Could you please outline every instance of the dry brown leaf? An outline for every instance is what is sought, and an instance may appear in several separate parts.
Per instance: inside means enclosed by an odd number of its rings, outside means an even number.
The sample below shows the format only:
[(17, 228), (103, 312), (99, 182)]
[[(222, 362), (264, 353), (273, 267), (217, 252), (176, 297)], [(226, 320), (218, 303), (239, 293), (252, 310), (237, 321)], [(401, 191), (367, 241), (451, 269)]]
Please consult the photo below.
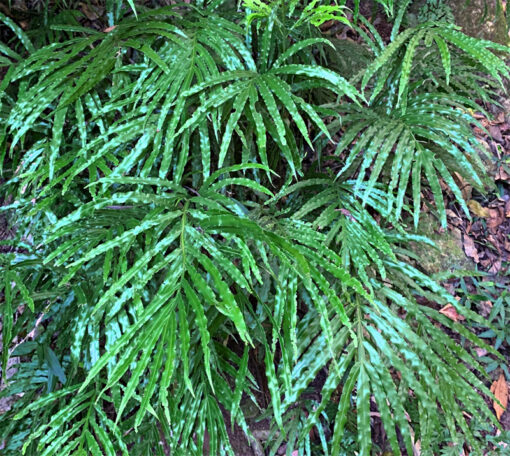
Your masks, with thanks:
[[(500, 124), (500, 125), (505, 123), (505, 113), (506, 112), (502, 111), (498, 113), (496, 117), (492, 123), (495, 124)], [(504, 128), (502, 127), (500, 126), (500, 128)]]
[(492, 265), (488, 271), (491, 274), (496, 274), (501, 270), (502, 262), (500, 259), (497, 259)]
[(483, 357), (488, 354), (487, 350), (484, 349), (476, 346), (475, 351), (478, 357)]
[(484, 300), (486, 301), (481, 301), (479, 305), (479, 311), (480, 315), (486, 318), (489, 316), (492, 310), (493, 304), (490, 300)]
[(455, 172), (454, 173), (454, 177), (456, 178), (458, 185), (461, 190), (463, 198), (466, 200), (470, 200), (472, 196), (472, 187), (459, 173)]
[(489, 230), (493, 231), (497, 231), (499, 227), (504, 221), (504, 217), (502, 213), (504, 211), (500, 211), (499, 208), (490, 208), (489, 211), (489, 218), (487, 222), (487, 226)]
[(491, 137), (498, 142), (502, 144), (503, 140), (500, 129), (495, 125), (491, 125), (490, 127), (489, 125), (489, 132)]
[(466, 319), (465, 318), (465, 317), (459, 314), (458, 313), (453, 305), (449, 304), (448, 304), (438, 311), (453, 321), (458, 322)]
[(495, 177), (495, 180), (510, 181), (510, 175), (506, 172), (502, 166), (500, 166)]
[(94, 21), (98, 19), (99, 17), (94, 10), (89, 7), (86, 3), (80, 3), (79, 5), (83, 13), (90, 21)]
[(472, 238), (466, 235), (464, 235), (463, 243), (465, 252), (467, 256), (471, 258), (477, 263), (479, 262), (479, 257), (478, 252), (475, 246), (475, 244)]
[(491, 243), (498, 252), (499, 255), (502, 255), (500, 243), (499, 239), (496, 238), (493, 234), (489, 234), (487, 237), (487, 241)]
[(479, 217), (486, 218), (490, 216), (489, 208), (483, 207), (478, 201), (474, 200), (469, 200), (468, 202), (468, 206), (471, 212), (477, 216)]
[(493, 406), (495, 410), (498, 421), (500, 419), (508, 404), (508, 385), (506, 381), (503, 373), (501, 373), (499, 378), (492, 383), (490, 390), (494, 395), (499, 402), (495, 401), (493, 402)]

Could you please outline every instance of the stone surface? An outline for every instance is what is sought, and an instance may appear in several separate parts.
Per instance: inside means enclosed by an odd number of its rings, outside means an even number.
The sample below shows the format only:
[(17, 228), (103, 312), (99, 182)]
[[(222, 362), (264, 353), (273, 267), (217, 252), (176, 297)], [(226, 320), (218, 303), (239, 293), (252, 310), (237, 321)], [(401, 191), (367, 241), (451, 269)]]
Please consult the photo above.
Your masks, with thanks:
[(493, 41), (502, 44), (507, 44), (510, 42), (509, 38), (501, 0), (447, 0), (446, 2), (450, 7), (455, 19), (456, 24), (461, 27), (463, 32), (468, 35)]
[(471, 36), (488, 40), (503, 44), (509, 44), (510, 42), (501, 0), (415, 0), (410, 5), (407, 16), (408, 25), (414, 26), (423, 21), (432, 21), (441, 20), (452, 21), (461, 28), (464, 33)]
[(438, 231), (440, 224), (434, 217), (429, 214), (421, 214), (418, 230), (419, 234), (427, 237), (433, 241), (436, 245), (437, 249), (422, 243), (412, 243), (412, 249), (420, 260), (419, 265), (426, 273), (433, 274), (443, 271), (464, 270), (475, 270), (475, 266), (474, 262), (467, 258), (463, 250), (461, 233), (457, 228), (453, 228), (453, 230), (440, 233)]

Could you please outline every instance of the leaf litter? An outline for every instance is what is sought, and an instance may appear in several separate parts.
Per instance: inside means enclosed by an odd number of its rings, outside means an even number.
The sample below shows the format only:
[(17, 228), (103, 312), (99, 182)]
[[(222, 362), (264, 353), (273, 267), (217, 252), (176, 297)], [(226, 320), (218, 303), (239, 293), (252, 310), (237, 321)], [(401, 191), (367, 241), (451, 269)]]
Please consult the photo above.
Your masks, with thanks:
[[(450, 230), (459, 230), (462, 234), (461, 240), (464, 252), (476, 265), (477, 270), (487, 274), (481, 281), (509, 284), (510, 248), (510, 100), (502, 99), (501, 104), (504, 109), (493, 106), (487, 106), (494, 116), (491, 120), (480, 114), (475, 115), (485, 130), (474, 126), (474, 131), (487, 155), (484, 160), (493, 188), (485, 195), (480, 194), (457, 174), (456, 178), (470, 212), (470, 218), (454, 203), (454, 199), (446, 190), (448, 226)], [(510, 414), (507, 409), (509, 397), (509, 380), (499, 367), (490, 373), (493, 379), (490, 389), (495, 399), (486, 399), (491, 401), (496, 416), (504, 430), (510, 430)], [(481, 300), (478, 304), (478, 314), (488, 320), (492, 312), (497, 296), (493, 296), (493, 300)], [(459, 315), (455, 307), (449, 304), (438, 311), (455, 322), (462, 322), (464, 317)], [(503, 345), (500, 349), (506, 360), (506, 370), (510, 369), (510, 347)], [(458, 279), (453, 279), (444, 285), (455, 295), (458, 290)], [(480, 358), (488, 356), (487, 351), (479, 347), (474, 347), (474, 351)], [(471, 284), (471, 290), (474, 294), (479, 293), (476, 285)]]

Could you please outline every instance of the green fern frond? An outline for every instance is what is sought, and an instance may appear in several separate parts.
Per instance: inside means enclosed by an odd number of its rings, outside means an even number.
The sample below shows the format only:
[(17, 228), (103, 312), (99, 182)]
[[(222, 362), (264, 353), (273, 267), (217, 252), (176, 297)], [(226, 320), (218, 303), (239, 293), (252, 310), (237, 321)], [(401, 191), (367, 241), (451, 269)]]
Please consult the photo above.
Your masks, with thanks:
[(420, 197), (422, 178), (426, 178), (431, 189), (442, 224), (446, 225), (446, 214), (439, 179), (443, 179), (450, 188), (468, 217), (469, 212), (459, 187), (453, 177), (454, 171), (483, 191), (484, 183), (484, 172), (480, 162), (480, 146), (472, 130), (472, 124), (479, 124), (469, 112), (474, 104), (466, 98), (439, 93), (426, 93), (408, 97), (406, 112), (382, 100), (370, 109), (351, 108), (342, 118), (345, 130), (336, 150), (337, 155), (347, 151), (347, 158), (343, 167), (338, 173), (338, 177), (348, 176), (358, 171), (355, 187), (364, 193), (364, 201), (369, 196), (377, 182), (385, 181), (388, 185), (388, 211), (394, 211), (398, 220), (404, 206), (408, 187), (412, 187), (412, 197), (415, 227), (418, 223), (420, 214)]
[(370, 100), (373, 101), (381, 91), (389, 76), (384, 69), (389, 67), (395, 68), (398, 72), (397, 78), (399, 82), (398, 93), (398, 103), (405, 111), (405, 95), (410, 87), (410, 76), (413, 65), (414, 58), (418, 48), (423, 45), (430, 47), (433, 41), (437, 46), (438, 51), (442, 58), (442, 64), (448, 81), (451, 71), (448, 44), (456, 47), (471, 59), (485, 71), (502, 85), (502, 78), (510, 75), (507, 66), (490, 50), (492, 49), (508, 53), (508, 48), (488, 41), (481, 41), (468, 36), (451, 26), (447, 26), (443, 23), (425, 23), (396, 35), (394, 39), (369, 66), (363, 76), (362, 85), (363, 89), (367, 88), (371, 80), (375, 77), (375, 88), (372, 92)]
[[(45, 242), (59, 240), (60, 246), (45, 260), (58, 266), (66, 262), (69, 272), (62, 278), (61, 283), (76, 283), (80, 270), (97, 270), (105, 283), (105, 292), (93, 307), (86, 305), (76, 318), (73, 340), (73, 352), (90, 352), (87, 376), (79, 386), (79, 401), (87, 399), (87, 393), (105, 369), (107, 374), (94, 397), (106, 399), (105, 393), (120, 388), (115, 406), (117, 423), (125, 413), (135, 410), (135, 429), (145, 421), (145, 413), (161, 408), (175, 445), (184, 451), (182, 442), (189, 441), (188, 451), (199, 453), (205, 431), (223, 434), (222, 443), (227, 441), (219, 404), (227, 409), (243, 428), (247, 429), (238, 401), (222, 376), (225, 371), (224, 350), (218, 351), (218, 333), (237, 333), (244, 344), (253, 344), (253, 338), (245, 320), (252, 313), (243, 294), (256, 296), (253, 281), (261, 283), (267, 267), (276, 274), (274, 259), (267, 263), (269, 252), (278, 261), (280, 270), (294, 271), (296, 275), (289, 289), (286, 282), (275, 282), (277, 304), (272, 311), (275, 338), (281, 325), (296, 349), (297, 304), (292, 291), (304, 287), (319, 315), (325, 315), (326, 306), (321, 293), (326, 293), (344, 325), (350, 326), (343, 307), (323, 273), (331, 274), (346, 287), (368, 297), (361, 284), (343, 269), (341, 258), (330, 250), (325, 257), (321, 244), (324, 237), (311, 229), (300, 228), (301, 235), (290, 225), (286, 228), (291, 237), (287, 241), (265, 221), (257, 222), (242, 214), (242, 203), (234, 203), (217, 191), (225, 186), (242, 185), (268, 193), (263, 187), (243, 178), (229, 178), (215, 182), (211, 179), (193, 196), (164, 182), (150, 179), (108, 178), (103, 183), (112, 186), (138, 185), (160, 187), (159, 193), (117, 192), (104, 201), (97, 199), (58, 222)], [(180, 401), (193, 401), (193, 407), (213, 407), (210, 414), (217, 417), (202, 429), (172, 418), (181, 414)], [(63, 421), (51, 421), (33, 434), (33, 440), (49, 454), (68, 443), (65, 438), (77, 431), (65, 431), (58, 445), (40, 438), (48, 427), (52, 436), (63, 425)], [(95, 344), (98, 336), (93, 335), (100, 323), (106, 327), (107, 338), (104, 354), (97, 358), (101, 348), (86, 347), (88, 343)], [(334, 335), (328, 321), (321, 317), (320, 324), (332, 356), (335, 347), (331, 345)], [(88, 407), (86, 401), (68, 405), (79, 414)], [(251, 383), (233, 374), (238, 386), (246, 389)], [(126, 323), (126, 311), (134, 306), (133, 323)], [(267, 367), (272, 366), (274, 346), (267, 351)], [(288, 315), (283, 302), (294, 302), (292, 314)], [(89, 451), (94, 451), (96, 441), (85, 437)], [(192, 350), (191, 341), (198, 337), (201, 346)], [(170, 403), (169, 395), (175, 388), (176, 397)], [(294, 357), (289, 353), (289, 367), (294, 364)], [(197, 435), (197, 442), (189, 439), (191, 433)], [(216, 447), (211, 445), (211, 454), (216, 454)], [(268, 370), (271, 383), (276, 380)], [(120, 216), (125, 223), (114, 222)], [(274, 402), (279, 420), (278, 402)], [(233, 361), (231, 352), (227, 359)]]
[[(366, 282), (374, 291), (375, 301), (368, 301), (362, 296), (343, 294), (344, 306), (351, 326), (343, 326), (333, 306), (327, 308), (334, 336), (331, 341), (337, 353), (342, 353), (337, 368), (325, 347), (328, 336), (321, 331), (319, 323), (314, 323), (315, 309), (310, 310), (311, 316), (303, 319), (298, 325), (298, 339), (304, 343), (298, 346), (298, 359), (303, 360), (289, 369), (281, 360), (276, 376), (281, 379), (279, 389), (286, 392), (281, 407), (284, 411), (292, 405), (317, 375), (318, 370), (332, 362), (328, 369), (328, 377), (321, 392), (322, 401), (307, 421), (303, 436), (313, 427), (327, 406), (333, 393), (339, 385), (343, 386), (336, 417), (331, 453), (338, 454), (351, 394), (356, 395), (359, 445), (361, 454), (369, 454), (372, 443), (369, 412), (371, 396), (375, 400), (394, 454), (401, 454), (401, 447), (394, 428), (397, 424), (408, 452), (412, 450), (412, 433), (419, 427), (423, 434), (414, 436), (430, 444), (430, 436), (425, 433), (438, 426), (437, 410), (448, 408), (452, 413), (449, 428), (452, 436), (457, 436), (457, 429), (462, 429), (463, 435), (476, 446), (476, 442), (467, 425), (462, 410), (466, 407), (473, 407), (473, 412), (496, 424), (495, 418), (475, 390), (482, 389), (486, 394), (490, 394), (478, 376), (484, 374), (484, 370), (471, 352), (459, 347), (452, 338), (445, 342), (444, 333), (437, 326), (438, 322), (467, 337), (474, 345), (495, 351), (473, 334), (467, 332), (463, 326), (446, 318), (424, 301), (439, 306), (452, 305), (463, 315), (478, 321), (480, 317), (464, 308), (432, 280), (394, 255), (388, 257), (382, 248), (377, 253), (383, 269), (374, 267), (366, 271)], [(417, 423), (409, 421), (410, 398), (406, 393), (410, 388), (424, 407)], [(303, 217), (313, 208), (325, 208), (318, 220), (329, 210), (330, 201), (319, 193), (310, 199), (309, 209), (304, 209)], [(357, 223), (358, 243), (362, 249), (374, 248), (358, 241), (363, 229), (369, 232), (372, 223), (358, 216), (358, 220), (348, 220), (352, 224)], [(383, 244), (394, 246), (400, 236), (379, 229)], [(357, 246), (345, 245), (347, 239), (338, 237), (340, 248), (350, 249), (358, 262)], [(292, 380), (289, 387), (283, 380), (287, 377)], [(288, 222), (282, 222), (289, 232)], [(477, 375), (465, 363), (478, 371)], [(378, 264), (371, 257), (371, 264)], [(336, 230), (334, 223), (329, 229)], [(319, 181), (309, 185), (320, 185)], [(393, 284), (390, 289), (385, 283)], [(281, 345), (288, 346), (282, 339)], [(439, 377), (442, 387), (438, 387)]]
[[(290, 47), (275, 60), (273, 67), (266, 69), (269, 56), (263, 49), (256, 62), (251, 58), (251, 51), (242, 40), (242, 28), (217, 16), (186, 15), (180, 19), (175, 11), (167, 10), (142, 14), (138, 21), (126, 20), (106, 35), (96, 34), (40, 50), (13, 72), (10, 82), (38, 79), (31, 89), (17, 95), (19, 101), (7, 120), (7, 128), (14, 133), (12, 148), (31, 130), (48, 128), (42, 118), (45, 108), (55, 107), (50, 143), (37, 143), (29, 153), (43, 160), (34, 174), (31, 160), (20, 162), (19, 176), (27, 188), (49, 179), (42, 196), (56, 186), (67, 190), (78, 175), (88, 170), (90, 182), (94, 182), (99, 171), (109, 176), (112, 162), (117, 167), (115, 174), (129, 174), (138, 166), (142, 176), (157, 175), (179, 181), (185, 173), (189, 161), (200, 163), (205, 177), (214, 169), (228, 163), (236, 133), (246, 148), (250, 158), (258, 156), (265, 166), (279, 157), (267, 156), (268, 140), (271, 136), (294, 175), (298, 173), (302, 157), (288, 125), (290, 120), (306, 143), (313, 145), (306, 117), (317, 130), (328, 133), (317, 108), (303, 98), (294, 88), (299, 79), (317, 81), (317, 85), (332, 90), (337, 96), (346, 95), (357, 101), (359, 94), (353, 86), (331, 70), (296, 61), (295, 57), (306, 47), (326, 42), (314, 39)], [(63, 125), (74, 124), (69, 134), (63, 135)], [(105, 93), (103, 87), (107, 80), (112, 89)], [(202, 146), (198, 156), (194, 150), (197, 143)], [(124, 64), (129, 55), (135, 64)], [(236, 110), (229, 116), (225, 115), (234, 105)], [(115, 119), (122, 112), (121, 120)]]

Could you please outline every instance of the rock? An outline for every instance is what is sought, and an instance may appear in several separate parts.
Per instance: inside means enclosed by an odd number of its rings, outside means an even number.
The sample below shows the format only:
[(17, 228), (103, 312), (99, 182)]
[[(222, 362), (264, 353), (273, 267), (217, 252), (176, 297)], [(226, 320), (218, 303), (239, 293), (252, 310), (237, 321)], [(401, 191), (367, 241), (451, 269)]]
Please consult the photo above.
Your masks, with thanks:
[(435, 232), (439, 227), (439, 223), (431, 214), (421, 214), (418, 233), (431, 239), (436, 245), (437, 249), (432, 248), (428, 245), (421, 243), (412, 243), (411, 247), (420, 260), (419, 265), (427, 274), (434, 274), (442, 271), (465, 270), (475, 270), (475, 264), (464, 254), (460, 230), (454, 228), (450, 231), (445, 231), (441, 233)]
[(463, 33), (471, 36), (488, 40), (507, 45), (510, 41), (508, 34), (505, 16), (502, 5), (502, 0), (418, 0), (412, 3), (408, 10), (407, 19), (408, 25), (414, 26), (421, 22), (430, 21), (439, 21), (453, 22), (462, 28)]
[(507, 27), (501, 0), (446, 0), (446, 4), (450, 7), (455, 19), (456, 25), (460, 26), (465, 34), (475, 37), (484, 39), (507, 45), (510, 41), (507, 30)]

